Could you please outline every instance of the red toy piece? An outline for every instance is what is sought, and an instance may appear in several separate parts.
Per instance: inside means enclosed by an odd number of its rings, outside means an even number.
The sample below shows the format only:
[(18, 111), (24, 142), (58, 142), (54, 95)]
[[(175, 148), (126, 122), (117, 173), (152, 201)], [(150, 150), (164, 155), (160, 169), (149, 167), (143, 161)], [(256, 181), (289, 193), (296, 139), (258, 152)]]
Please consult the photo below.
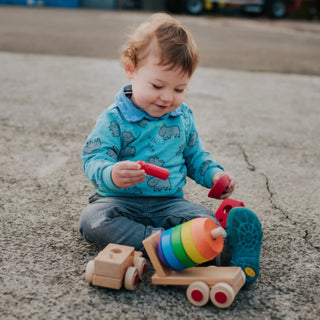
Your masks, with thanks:
[(211, 189), (208, 194), (208, 198), (209, 197), (217, 199), (220, 199), (222, 195), (230, 183), (230, 181), (227, 175), (222, 175), (214, 185)]
[(166, 169), (149, 163), (146, 163), (142, 161), (138, 161), (136, 162), (140, 165), (141, 169), (145, 170), (145, 172), (149, 175), (165, 180), (169, 177), (169, 170)]
[(228, 199), (223, 200), (216, 212), (215, 215), (220, 224), (223, 228), (226, 228), (226, 224), (228, 215), (231, 209), (235, 208), (236, 207), (245, 207), (243, 202), (228, 198)]

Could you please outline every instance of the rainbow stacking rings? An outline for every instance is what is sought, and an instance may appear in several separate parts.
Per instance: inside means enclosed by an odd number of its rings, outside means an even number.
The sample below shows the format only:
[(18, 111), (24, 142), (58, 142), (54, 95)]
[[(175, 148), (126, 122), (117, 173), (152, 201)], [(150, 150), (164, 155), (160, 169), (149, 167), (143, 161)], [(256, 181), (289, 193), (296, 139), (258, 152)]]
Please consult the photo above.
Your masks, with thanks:
[(212, 230), (218, 227), (214, 221), (208, 218), (197, 218), (164, 231), (161, 235), (157, 249), (157, 253), (160, 261), (171, 269), (178, 271), (200, 264), (213, 259), (223, 250), (223, 240), (221, 236), (214, 240), (211, 235)]

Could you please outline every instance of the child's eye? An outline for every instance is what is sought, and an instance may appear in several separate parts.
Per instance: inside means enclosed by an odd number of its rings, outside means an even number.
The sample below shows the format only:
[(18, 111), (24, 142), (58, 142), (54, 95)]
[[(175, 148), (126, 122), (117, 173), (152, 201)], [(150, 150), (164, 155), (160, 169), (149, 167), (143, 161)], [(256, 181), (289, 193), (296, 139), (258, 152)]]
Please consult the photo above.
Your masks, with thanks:
[(161, 89), (163, 87), (153, 84), (151, 85), (156, 89)]
[(180, 93), (184, 92), (184, 89), (175, 89), (176, 92)]

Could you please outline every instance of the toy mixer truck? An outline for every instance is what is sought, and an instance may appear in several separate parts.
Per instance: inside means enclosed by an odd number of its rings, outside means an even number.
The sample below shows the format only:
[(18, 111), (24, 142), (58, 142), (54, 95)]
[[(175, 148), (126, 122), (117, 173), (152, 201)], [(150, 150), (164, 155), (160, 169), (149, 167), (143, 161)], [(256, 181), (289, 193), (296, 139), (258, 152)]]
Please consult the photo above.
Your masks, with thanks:
[[(156, 272), (151, 279), (153, 284), (158, 285), (181, 285), (188, 286), (186, 294), (189, 302), (196, 306), (204, 306), (210, 299), (214, 305), (220, 308), (226, 308), (231, 305), (235, 297), (244, 284), (246, 279), (244, 274), (240, 267), (193, 266), (182, 270), (177, 270), (176, 258), (185, 265), (191, 261), (192, 265), (210, 260), (221, 252), (223, 244), (221, 228), (217, 228), (213, 220), (205, 218), (197, 218), (180, 225), (161, 233), (160, 231), (153, 234), (143, 241), (144, 246)], [(171, 233), (171, 245), (166, 242), (166, 236)], [(192, 238), (192, 232), (199, 232), (202, 228), (202, 233), (197, 233), (197, 238)], [(175, 258), (169, 253), (171, 249), (174, 254)], [(182, 250), (187, 247), (186, 242), (188, 245), (188, 250)], [(180, 238), (176, 235), (180, 233)], [(215, 225), (215, 228), (210, 228)]]
[[(195, 265), (214, 259), (223, 249), (222, 228), (218, 228), (213, 220), (206, 218), (197, 218), (163, 232), (159, 231), (151, 235), (142, 242), (156, 272), (151, 279), (154, 285), (182, 285), (187, 286), (187, 298), (192, 305), (199, 306), (205, 305), (210, 299), (214, 305), (220, 308), (226, 308), (230, 306), (245, 282), (245, 276), (240, 267), (195, 266)], [(110, 244), (100, 252), (96, 258), (87, 264), (86, 273), (86, 281), (95, 285), (119, 290), (122, 286), (129, 290), (135, 290), (139, 281), (144, 275), (146, 271), (146, 262), (141, 253), (132, 247), (114, 244)]]

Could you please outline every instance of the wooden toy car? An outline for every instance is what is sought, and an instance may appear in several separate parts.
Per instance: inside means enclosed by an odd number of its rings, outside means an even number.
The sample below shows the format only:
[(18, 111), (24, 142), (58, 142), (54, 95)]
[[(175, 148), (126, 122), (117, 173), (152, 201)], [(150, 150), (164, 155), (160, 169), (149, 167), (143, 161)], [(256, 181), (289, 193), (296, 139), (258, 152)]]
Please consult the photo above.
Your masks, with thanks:
[(146, 272), (146, 260), (142, 256), (142, 252), (134, 250), (134, 247), (115, 244), (110, 244), (101, 251), (99, 253), (95, 259), (88, 262), (85, 274), (85, 280), (93, 285), (98, 286), (120, 290), (123, 284), (127, 290), (135, 290), (137, 286), (139, 279), (142, 279)]
[(221, 267), (211, 266), (203, 267), (199, 266), (177, 271), (170, 269), (159, 260), (157, 253), (158, 244), (161, 237), (161, 230), (151, 235), (142, 242), (156, 272), (151, 279), (153, 284), (158, 285), (186, 285), (188, 286), (186, 294), (190, 303), (196, 306), (202, 306), (206, 304), (210, 298), (213, 304), (220, 308), (226, 308), (230, 306), (234, 300), (235, 297), (244, 284), (246, 279), (244, 274), (240, 267)]

